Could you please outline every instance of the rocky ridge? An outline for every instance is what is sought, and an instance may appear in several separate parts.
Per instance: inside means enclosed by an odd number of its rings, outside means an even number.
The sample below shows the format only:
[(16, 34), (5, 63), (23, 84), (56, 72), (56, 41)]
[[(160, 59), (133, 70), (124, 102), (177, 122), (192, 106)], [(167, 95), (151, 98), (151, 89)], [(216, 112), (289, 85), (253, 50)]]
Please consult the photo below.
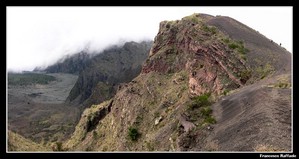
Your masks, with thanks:
[[(67, 150), (116, 151), (242, 151), (252, 151), (259, 150), (259, 145), (266, 145), (267, 150), (276, 150), (289, 151), (291, 147), (290, 138), (290, 129), (275, 131), (276, 135), (285, 130), (284, 143), (271, 140), (272, 137), (279, 138), (274, 134), (267, 136), (272, 129), (264, 129), (260, 131), (252, 131), (258, 129), (254, 125), (258, 120), (250, 120), (255, 116), (259, 116), (260, 122), (259, 129), (270, 123), (280, 123), (290, 128), (290, 88), (290, 65), (291, 55), (286, 51), (248, 27), (237, 22), (230, 18), (219, 16), (215, 17), (203, 14), (194, 14), (175, 21), (164, 21), (160, 23), (160, 28), (150, 52), (150, 56), (143, 65), (141, 74), (129, 83), (119, 86), (116, 95), (110, 100), (114, 102), (105, 102), (86, 110), (80, 121), (72, 138), (63, 145)], [(234, 96), (249, 95), (253, 86), (275, 92), (285, 92), (280, 94), (286, 102), (284, 109), (278, 110), (278, 117), (265, 118), (268, 122), (263, 122), (263, 114), (274, 115), (258, 108), (264, 105), (258, 105), (258, 96), (253, 96), (246, 102), (237, 100)], [(108, 106), (111, 111), (93, 125), (93, 129), (89, 132), (86, 125), (93, 119), (90, 115)], [(247, 131), (236, 139), (246, 146), (227, 145), (237, 131), (231, 131), (230, 126), (235, 126), (234, 130)], [(263, 107), (272, 110), (283, 103), (273, 103)], [(226, 101), (236, 102), (231, 109), (224, 109), (231, 103), (222, 101), (226, 95)], [(240, 139), (249, 137), (254, 133), (254, 140), (246, 140), (242, 143)], [(267, 100), (276, 99), (280, 96), (262, 96)], [(278, 120), (280, 115), (285, 115), (285, 121)], [(279, 75), (285, 75), (282, 82), (278, 80)], [(232, 111), (232, 109), (239, 109), (247, 106), (243, 111)], [(241, 127), (246, 123), (247, 129)], [(82, 134), (78, 140), (77, 134)], [(254, 40), (250, 39), (244, 37), (256, 38)], [(220, 126), (218, 122), (225, 125)], [(270, 80), (275, 78), (275, 82)], [(226, 114), (231, 111), (231, 115)], [(240, 33), (235, 35), (234, 32)]]

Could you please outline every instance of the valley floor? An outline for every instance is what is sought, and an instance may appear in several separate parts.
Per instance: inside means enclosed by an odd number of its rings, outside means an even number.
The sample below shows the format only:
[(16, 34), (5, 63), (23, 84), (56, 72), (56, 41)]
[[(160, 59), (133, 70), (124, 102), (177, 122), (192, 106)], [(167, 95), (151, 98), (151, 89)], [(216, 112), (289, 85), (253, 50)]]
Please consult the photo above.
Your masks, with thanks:
[(64, 103), (70, 91), (74, 85), (78, 77), (74, 75), (69, 74), (55, 73), (51, 74), (46, 74), (53, 76), (57, 79), (45, 85), (38, 84), (22, 86), (18, 85), (8, 85), (8, 103), (7, 107), (8, 119), (8, 129), (21, 135), (38, 143), (42, 143), (58, 141), (63, 139), (67, 137), (73, 130), (78, 119), (80, 115), (80, 112), (78, 108), (74, 106), (68, 105)]

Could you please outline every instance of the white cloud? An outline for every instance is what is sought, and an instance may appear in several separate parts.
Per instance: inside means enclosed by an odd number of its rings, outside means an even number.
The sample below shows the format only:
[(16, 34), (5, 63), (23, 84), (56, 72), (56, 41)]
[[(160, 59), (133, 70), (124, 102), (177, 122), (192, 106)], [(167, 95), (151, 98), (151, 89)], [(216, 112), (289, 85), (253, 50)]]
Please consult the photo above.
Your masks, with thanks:
[(292, 53), (292, 7), (7, 7), (7, 66), (9, 70), (32, 70), (35, 66), (51, 64), (65, 54), (73, 53), (80, 50), (90, 41), (91, 50), (100, 50), (109, 45), (119, 42), (121, 39), (139, 41), (145, 39), (154, 39), (158, 31), (160, 22), (164, 20), (175, 20), (196, 13), (204, 13), (212, 15), (220, 15), (229, 16), (253, 28), (278, 43), (281, 43), (288, 50)]

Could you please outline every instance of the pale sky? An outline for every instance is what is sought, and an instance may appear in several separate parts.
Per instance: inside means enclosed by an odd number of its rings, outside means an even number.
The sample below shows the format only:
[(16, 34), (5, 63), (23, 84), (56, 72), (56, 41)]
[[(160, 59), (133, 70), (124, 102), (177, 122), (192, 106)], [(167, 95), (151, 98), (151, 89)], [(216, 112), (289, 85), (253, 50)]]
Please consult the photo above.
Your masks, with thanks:
[(7, 69), (15, 71), (31, 71), (37, 66), (44, 66), (52, 64), (64, 55), (78, 52), (88, 44), (91, 51), (100, 51), (110, 45), (120, 43), (124, 41), (140, 41), (145, 39), (149, 39), (153, 40), (158, 32), (160, 22), (164, 20), (179, 20), (194, 13), (202, 13), (209, 14), (214, 16), (219, 15), (231, 17), (256, 30), (270, 39), (286, 48), (289, 52), (293, 52), (293, 7), (7, 7)]

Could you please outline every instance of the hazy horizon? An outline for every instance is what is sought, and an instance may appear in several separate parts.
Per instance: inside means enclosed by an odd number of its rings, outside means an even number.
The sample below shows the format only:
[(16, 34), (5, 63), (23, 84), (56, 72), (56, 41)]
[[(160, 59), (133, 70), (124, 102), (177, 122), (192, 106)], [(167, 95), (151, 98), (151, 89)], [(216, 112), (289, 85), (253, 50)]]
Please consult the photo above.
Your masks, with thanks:
[(286, 48), (291, 54), (293, 49), (293, 28), (292, 24), (293, 22), (292, 7), (7, 7), (7, 71), (31, 71), (36, 67), (45, 67), (54, 63), (65, 55), (70, 55), (78, 52), (89, 46), (89, 52), (100, 52), (107, 47), (118, 44), (121, 45), (127, 41), (134, 41), (139, 42), (143, 40), (153, 40), (158, 32), (160, 22), (164, 20), (179, 20), (194, 13), (200, 13), (209, 14), (214, 16), (219, 15), (231, 17), (256, 30), (270, 39)]

